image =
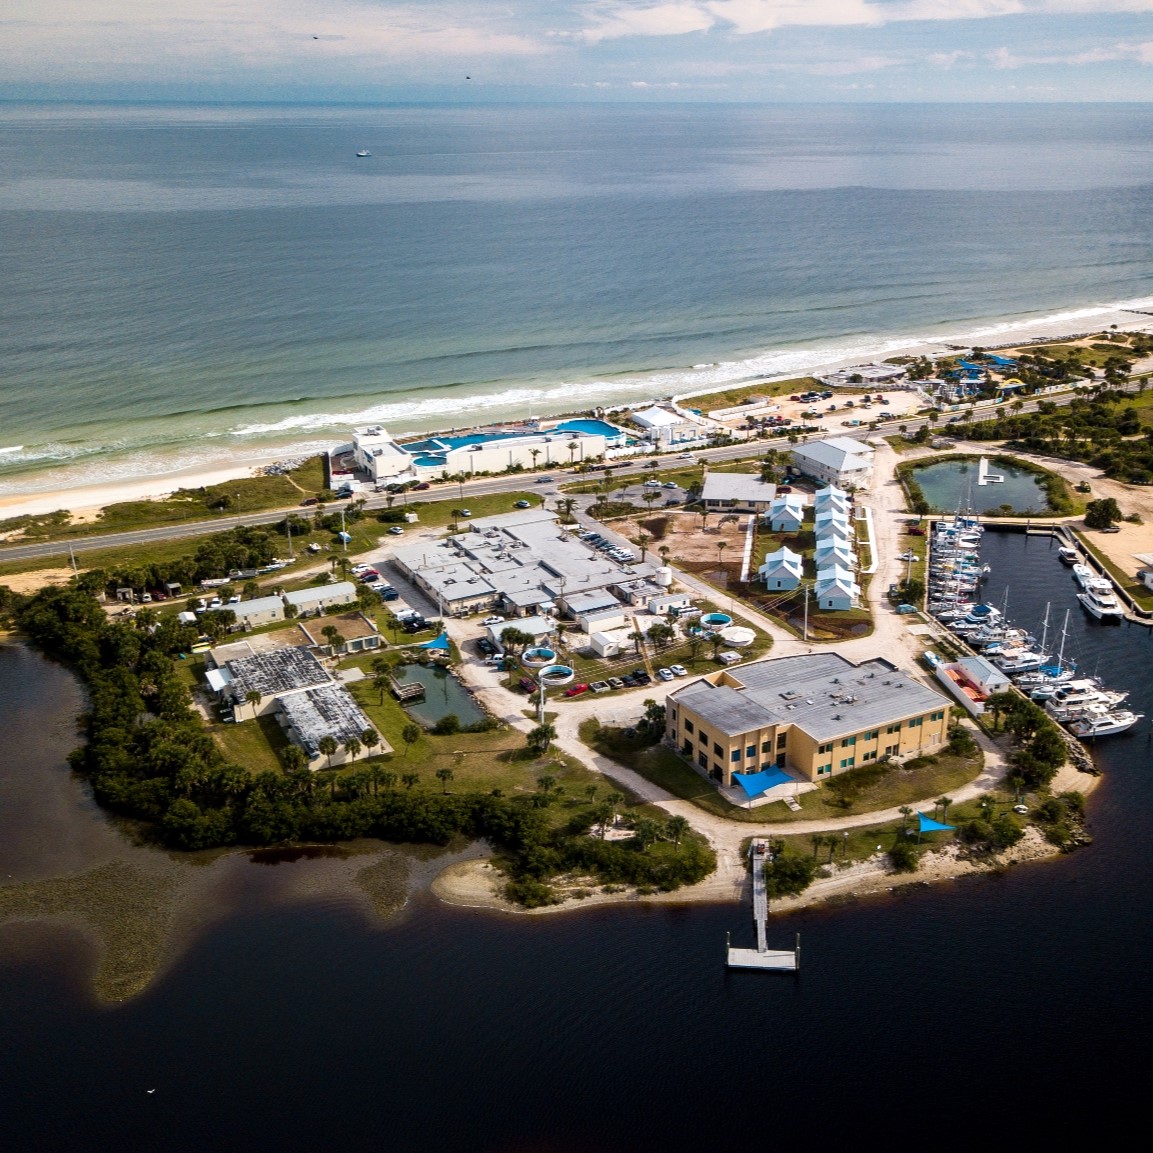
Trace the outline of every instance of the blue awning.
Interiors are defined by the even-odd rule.
[[[424,643],[421,647],[422,649],[448,651],[450,646],[447,634],[442,632],[438,637],[431,641]]]
[[[939,822],[929,817],[922,813],[918,812],[919,824],[919,832],[944,831],[952,831],[956,827]]]
[[[733,774],[733,781],[739,784],[750,800],[761,795],[769,789],[779,784],[791,781],[793,778],[778,768],[772,768],[753,774]]]

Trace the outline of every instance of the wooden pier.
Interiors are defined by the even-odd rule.
[[[402,683],[390,676],[389,683],[391,691],[398,701],[403,702],[422,699],[425,695],[425,686],[420,681],[415,681]]]
[[[768,898],[764,870],[770,855],[768,839],[755,838],[749,848],[752,865],[754,918],[756,927],[757,945],[755,949],[733,948],[727,940],[727,967],[732,968],[784,971],[798,971],[800,966],[800,941],[797,933],[793,950],[770,950],[767,945]]]

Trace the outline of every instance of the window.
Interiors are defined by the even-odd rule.
[[[909,728],[922,727],[924,718],[922,716],[908,721],[907,723]]]
[[[877,759],[877,751],[871,751],[863,754],[862,761],[865,762]]]
[[[840,760],[840,766],[842,769],[854,767],[855,761],[855,757],[850,757]]]
[[[756,745],[748,745],[745,752],[746,758],[755,758],[757,754],[757,749]]]
[[[700,730],[698,737],[700,743],[707,746],[708,742],[708,736],[706,732]]]
[[[817,767],[817,775],[824,775],[831,774],[833,767],[831,762]]]
[[[684,728],[686,733],[691,734],[695,731],[693,721],[686,719],[684,723]]]
[[[671,720],[675,721],[677,717],[677,711],[675,707],[674,707],[669,710],[669,716]]]
[[[787,733],[778,734],[776,745],[778,750],[781,750],[785,748],[787,743]]]
[[[884,755],[889,756],[897,755],[899,751],[899,745],[885,746]]]
[[[724,753],[722,746],[718,743],[714,742],[713,747],[713,752],[715,756],[719,757],[723,757]]]
[[[723,779],[723,771],[722,766],[714,762],[713,769],[715,776],[719,779]]]
[[[939,711],[931,714],[929,719],[932,721],[939,721],[943,719],[944,715],[944,711]]]
[[[702,768],[708,768],[708,757],[706,752],[702,751],[698,755],[698,765]]]
[[[870,741],[875,740],[879,737],[879,730],[870,730],[865,733],[862,739]]]
[[[693,749],[690,741],[685,741],[682,746],[682,755],[691,759]]]
[[[848,748],[856,745],[856,736],[841,740],[841,748]]]
[[[886,728],[886,733],[889,734],[899,733],[901,729],[901,725],[899,721],[898,723],[890,725]]]
[[[823,754],[830,753],[833,749],[833,743],[829,743],[825,744],[821,744],[818,748],[818,753]]]
[[[761,752],[768,755],[772,750],[772,744],[771,740],[765,740],[761,746]]]
[[[740,749],[733,749],[730,755],[730,761],[733,763],[738,763],[741,759],[741,753]]]

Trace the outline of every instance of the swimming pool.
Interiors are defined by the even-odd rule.
[[[625,431],[601,420],[593,419],[575,419],[560,423],[556,427],[556,431],[582,432],[586,434],[605,436],[608,447],[614,447],[623,443],[627,435]]]

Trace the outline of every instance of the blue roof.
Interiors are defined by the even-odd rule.
[[[772,768],[753,774],[745,774],[733,773],[733,779],[745,792],[750,800],[761,795],[773,786],[793,780],[788,774],[777,768]]]

